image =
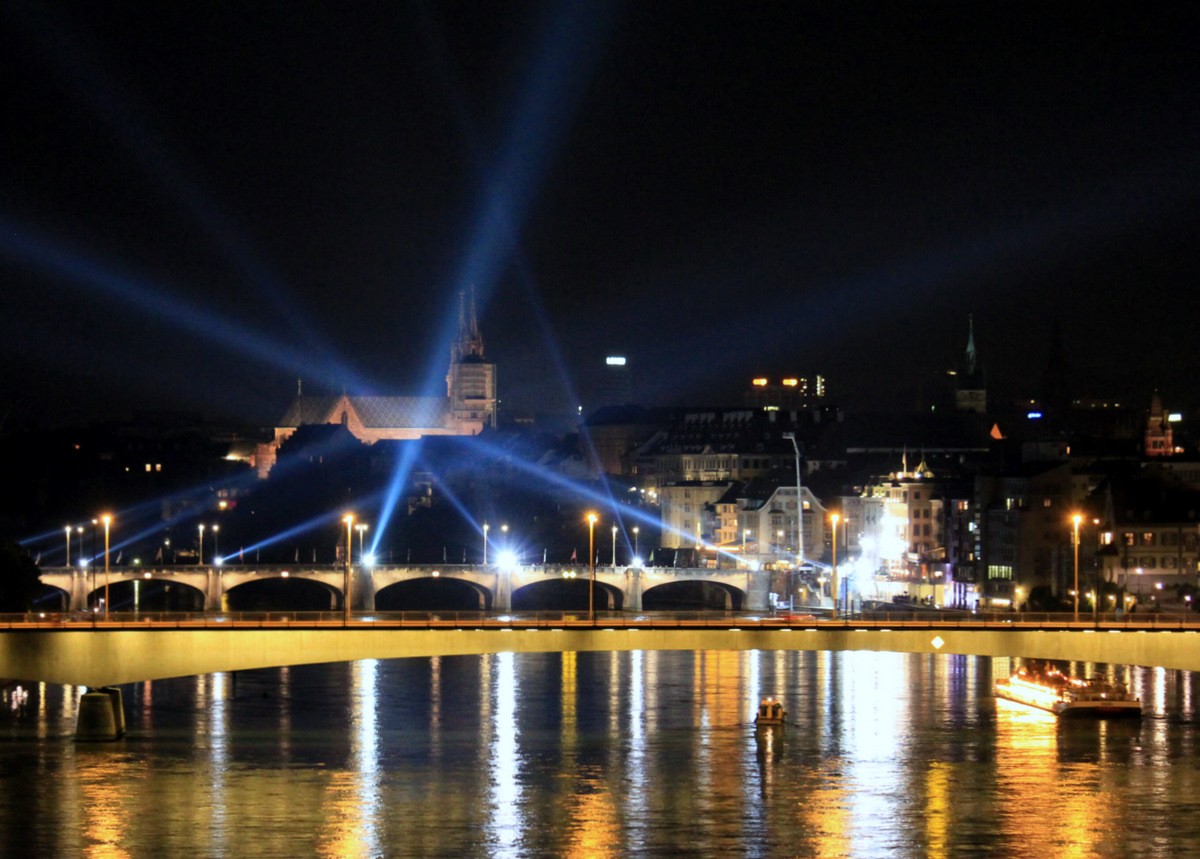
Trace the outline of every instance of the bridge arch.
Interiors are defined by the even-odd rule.
[[[107,585],[107,597],[109,601],[109,610],[114,612],[140,610],[145,611],[203,611],[205,604],[205,592],[191,584],[172,578],[161,578],[129,575],[117,577],[111,577]],[[86,602],[89,607],[101,607],[106,596],[106,588],[103,582],[97,581],[96,586],[87,593]]]
[[[512,594],[512,610],[517,611],[587,611],[589,607],[590,583],[589,579],[551,577],[523,585],[515,589]],[[620,588],[597,579],[592,600],[596,611],[614,611],[623,609],[625,596]]]
[[[707,579],[684,579],[655,584],[645,589],[642,594],[642,606],[643,610],[674,609],[739,611],[743,609],[747,594],[741,589],[722,581]]]
[[[487,611],[492,609],[493,593],[481,584],[466,578],[451,576],[425,576],[405,579],[389,584],[374,593],[374,602],[376,611]]]
[[[343,609],[342,591],[319,579],[300,576],[289,576],[275,575],[258,577],[240,582],[227,588],[222,595],[222,609],[232,611],[275,611],[279,610],[296,611],[332,611]]]

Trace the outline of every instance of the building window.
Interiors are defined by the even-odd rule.
[[[1155,536],[1154,532],[1143,532],[1141,539],[1141,545],[1146,546],[1151,546],[1155,545]]]
[[[1050,508],[1052,505],[1052,500],[1049,498],[1043,498],[1043,508]]]

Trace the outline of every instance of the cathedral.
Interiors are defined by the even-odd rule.
[[[256,469],[260,478],[265,478],[274,464],[280,446],[301,425],[340,424],[367,445],[380,440],[410,440],[433,435],[476,435],[485,428],[496,426],[496,366],[486,361],[473,294],[468,311],[465,296],[460,295],[458,330],[451,347],[450,363],[446,378],[447,392],[445,397],[397,396],[306,396],[298,383],[297,396],[274,430],[274,441],[259,446],[256,455]]]

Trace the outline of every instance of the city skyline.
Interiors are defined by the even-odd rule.
[[[855,407],[909,405],[961,357],[970,313],[990,389],[1029,394],[1047,360],[1051,327],[1059,320],[1076,394],[1137,400],[1159,387],[1173,407],[1193,407],[1200,360],[1192,340],[1196,282],[1197,70],[1184,10],[990,11],[931,8],[862,13],[624,4],[522,4],[484,11],[467,4],[227,8],[18,4],[5,7],[5,65],[20,133],[6,139],[0,258],[5,284],[0,413],[18,418],[112,417],[139,407],[186,408],[269,426],[285,410],[300,377],[307,389],[368,394],[442,392],[460,293],[476,289],[488,359],[498,364],[500,397],[515,410],[582,403],[606,353],[628,355],[636,399],[658,404],[734,402],[753,376],[784,371],[827,378],[834,398]]]

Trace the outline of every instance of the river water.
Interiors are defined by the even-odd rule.
[[[72,738],[78,689],[34,684],[7,688],[0,717],[0,847],[7,856],[159,857],[596,856],[1112,857],[1200,855],[1200,779],[1197,675],[1148,669],[1105,669],[1137,690],[1147,709],[1141,721],[1069,722],[991,697],[991,680],[1013,667],[1007,659],[872,653],[809,653],[756,651],[501,655],[350,663],[225,674],[124,686],[129,734],[114,744],[77,744]],[[782,699],[789,710],[786,728],[756,731],[750,722],[760,695]]]

